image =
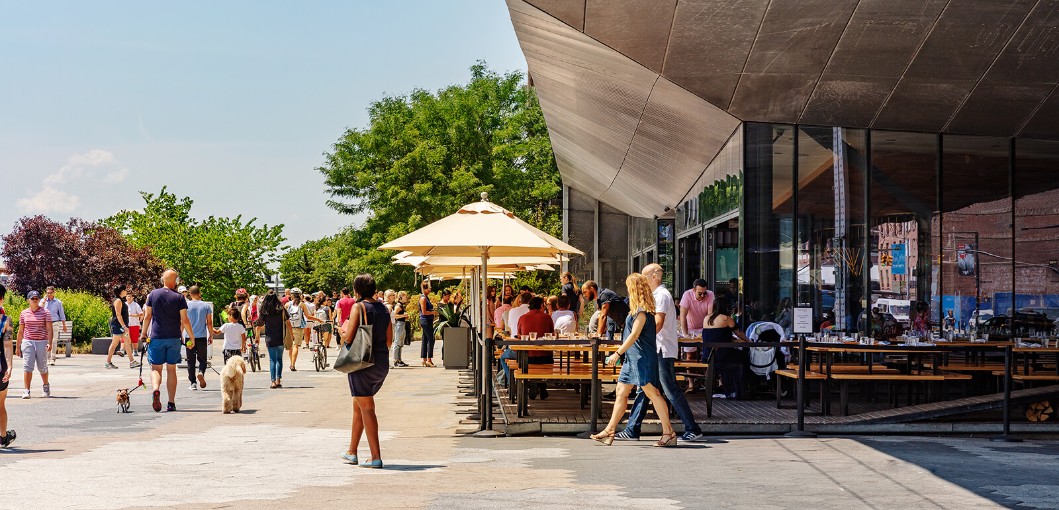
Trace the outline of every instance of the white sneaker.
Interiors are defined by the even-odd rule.
[[[44,384],[43,387],[43,392],[45,397],[50,397],[50,384]]]
[[[30,390],[24,390],[24,391],[21,398],[24,399],[29,399],[30,397]]]
[[[194,383],[193,383],[189,386],[189,390],[192,390],[197,391],[198,389],[198,385]]]

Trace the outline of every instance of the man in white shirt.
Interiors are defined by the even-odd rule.
[[[570,308],[570,301],[567,295],[563,294],[558,297],[557,304],[558,310],[552,313],[551,317],[553,321],[554,327],[556,334],[572,334],[576,332],[577,328],[577,322],[575,313]]]
[[[508,312],[508,316],[505,322],[505,328],[510,332],[512,336],[517,336],[518,328],[518,320],[529,311],[529,302],[533,296],[528,287],[523,286],[520,292],[518,300],[520,304],[516,307],[514,307]]]
[[[650,283],[655,302],[656,346],[658,353],[659,377],[663,392],[684,425],[683,441],[693,441],[702,437],[701,429],[695,420],[682,389],[678,386],[675,375],[675,363],[678,356],[678,338],[677,317],[673,297],[662,284],[663,268],[657,264],[650,264],[641,271]],[[647,399],[642,390],[638,389],[626,428],[615,435],[615,439],[628,440],[638,440],[642,423],[645,416]]]
[[[139,351],[137,344],[139,341],[139,337],[141,326],[141,320],[143,316],[143,311],[141,306],[136,301],[131,291],[126,296],[126,302],[128,307],[129,317],[129,332],[135,351]]]

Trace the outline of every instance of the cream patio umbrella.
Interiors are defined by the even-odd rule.
[[[558,257],[564,254],[584,255],[580,250],[530,225],[499,205],[489,202],[487,193],[481,193],[482,200],[462,207],[455,213],[381,246],[380,250],[410,251],[410,255],[431,256],[480,256],[482,285],[479,327],[484,335],[486,301],[485,290],[489,273],[489,261],[491,257],[525,257],[529,256]],[[483,430],[490,428],[488,413],[491,408],[491,403],[480,402],[480,410],[486,412],[482,420]],[[488,367],[491,362],[491,354],[482,349],[482,367]],[[487,387],[488,369],[484,375],[480,374]]]

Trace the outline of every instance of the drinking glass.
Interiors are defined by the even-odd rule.
[[[532,341],[537,339],[537,333],[535,332],[530,332],[529,335],[529,339]]]

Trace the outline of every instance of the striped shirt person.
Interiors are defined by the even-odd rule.
[[[17,337],[16,347],[20,349],[23,360],[25,390],[22,396],[23,400],[30,398],[30,389],[34,365],[40,373],[43,384],[43,390],[45,397],[50,397],[50,388],[48,374],[47,356],[51,348],[50,340],[53,328],[52,321],[52,316],[48,309],[41,306],[39,291],[30,291],[27,295],[29,302],[29,307],[21,312]]]

